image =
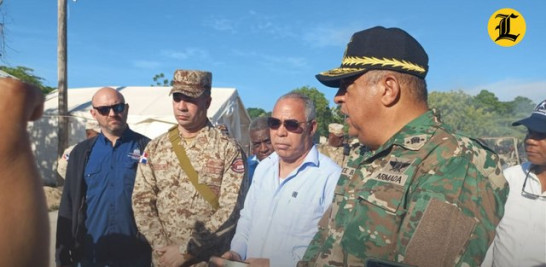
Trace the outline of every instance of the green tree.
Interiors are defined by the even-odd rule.
[[[161,73],[154,75],[153,80],[154,83],[150,85],[153,87],[154,86],[171,86],[173,85],[173,81],[166,78],[165,79],[165,75],[162,73]]]
[[[18,66],[14,68],[5,66],[0,66],[0,70],[1,70],[11,75],[16,77],[22,81],[36,86],[41,89],[44,94],[46,94],[56,89],[55,88],[47,86],[43,84],[44,79],[33,74],[34,69],[22,66]]]
[[[328,136],[328,126],[333,120],[333,116],[332,111],[329,106],[329,102],[324,95],[324,94],[319,91],[313,87],[304,86],[293,90],[294,91],[305,95],[311,99],[314,102],[316,111],[316,117],[318,124],[318,129],[317,133],[321,136]]]
[[[486,90],[481,90],[479,94],[473,97],[473,100],[474,104],[477,108],[479,107],[483,108],[486,112],[494,112],[502,114],[508,112],[509,108],[509,104],[506,102],[501,102],[495,95],[495,94]]]
[[[511,127],[512,122],[516,121],[529,115],[535,105],[532,101],[524,97],[517,97],[512,101],[504,102],[500,101],[493,93],[483,90],[477,95],[473,97],[459,90],[460,91],[440,92],[431,92],[429,95],[429,106],[437,111],[441,115],[441,120],[451,127],[456,131],[472,137],[492,137],[513,136],[522,140],[525,134],[525,129],[522,127]]]
[[[533,110],[536,105],[532,100],[526,97],[518,96],[512,101],[508,102],[509,108],[511,112],[511,114],[517,118],[523,118],[529,115],[529,113]]]
[[[341,112],[341,106],[339,105],[337,105],[333,108],[331,108],[332,114],[332,122],[335,123],[344,124],[345,117],[346,115]]]
[[[260,108],[256,108],[250,107],[251,108],[247,108],[247,112],[252,120],[258,117],[268,116],[268,114],[264,109]]]

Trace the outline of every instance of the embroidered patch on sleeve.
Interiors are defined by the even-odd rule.
[[[142,155],[140,155],[139,159],[139,163],[143,164],[147,164],[148,160],[148,155],[145,151]]]
[[[238,158],[234,160],[231,165],[231,170],[235,172],[236,173],[244,173],[245,169],[243,160],[240,158]]]

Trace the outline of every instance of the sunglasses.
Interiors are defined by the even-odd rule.
[[[176,103],[180,103],[178,102],[183,101],[193,103],[197,102],[197,99],[200,97],[196,98],[193,98],[185,95],[181,93],[173,93],[172,95],[173,101]]]
[[[270,129],[276,130],[282,125],[280,124],[284,125],[285,129],[291,132],[295,132],[295,131],[299,130],[300,126],[301,125],[299,124],[311,122],[310,121],[298,122],[298,121],[294,119],[290,119],[282,121],[276,118],[270,117],[267,120],[268,125]]]
[[[531,166],[527,172],[523,185],[521,195],[527,198],[532,199],[546,198],[546,196],[544,195],[538,195],[527,191],[526,188],[527,180],[528,180],[530,175],[529,175],[532,169],[532,167]]]
[[[111,109],[113,110],[115,114],[117,114],[122,113],[125,109],[126,104],[124,103],[120,103],[118,104],[117,104],[109,106],[105,106],[95,107],[93,106],[94,109],[98,111],[101,115],[106,116],[109,114]]]

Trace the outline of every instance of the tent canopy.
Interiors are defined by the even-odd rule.
[[[131,129],[147,136],[152,139],[164,133],[171,127],[177,124],[172,111],[171,98],[169,94],[171,87],[113,87],[122,94],[129,105],[128,124]],[[57,152],[58,98],[58,92],[54,91],[46,96],[43,118],[29,125],[29,132],[33,141],[33,147],[40,171],[46,182],[52,183],[56,182],[56,174],[54,169],[56,165]],[[207,113],[209,120],[215,125],[224,124],[227,128],[230,136],[236,139],[247,152],[249,148],[249,138],[248,131],[250,123],[250,118],[235,88],[212,88],[211,93],[212,101]],[[93,119],[89,111],[92,107],[91,100],[93,95],[100,87],[76,88],[67,90],[69,119],[69,136],[68,140],[69,146],[84,140],[85,136],[85,122]]]

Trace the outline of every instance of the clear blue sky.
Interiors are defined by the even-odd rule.
[[[465,0],[453,1],[415,1],[315,0],[311,1],[235,0],[145,0],[135,1],[80,0],[68,2],[68,88],[114,85],[121,86],[150,86],[154,74],[165,73],[170,79],[175,69],[180,68],[209,70],[213,72],[213,87],[236,87],[246,107],[260,107],[270,112],[277,97],[293,89],[303,86],[315,87],[325,94],[331,105],[336,90],[322,86],[313,75],[339,65],[346,44],[353,32],[378,25],[403,28],[424,45],[430,59],[427,79],[430,91],[464,90],[472,95],[485,88],[493,92],[503,101],[511,100],[518,95],[527,96],[536,103],[546,98],[546,1]],[[2,60],[2,65],[31,67],[36,75],[45,78],[45,85],[57,87],[57,0],[4,0],[2,10],[4,17],[6,50]],[[523,40],[516,46],[507,48],[498,46],[492,42],[487,33],[487,23],[491,15],[500,8],[514,8],[523,15],[527,24],[527,31]]]

